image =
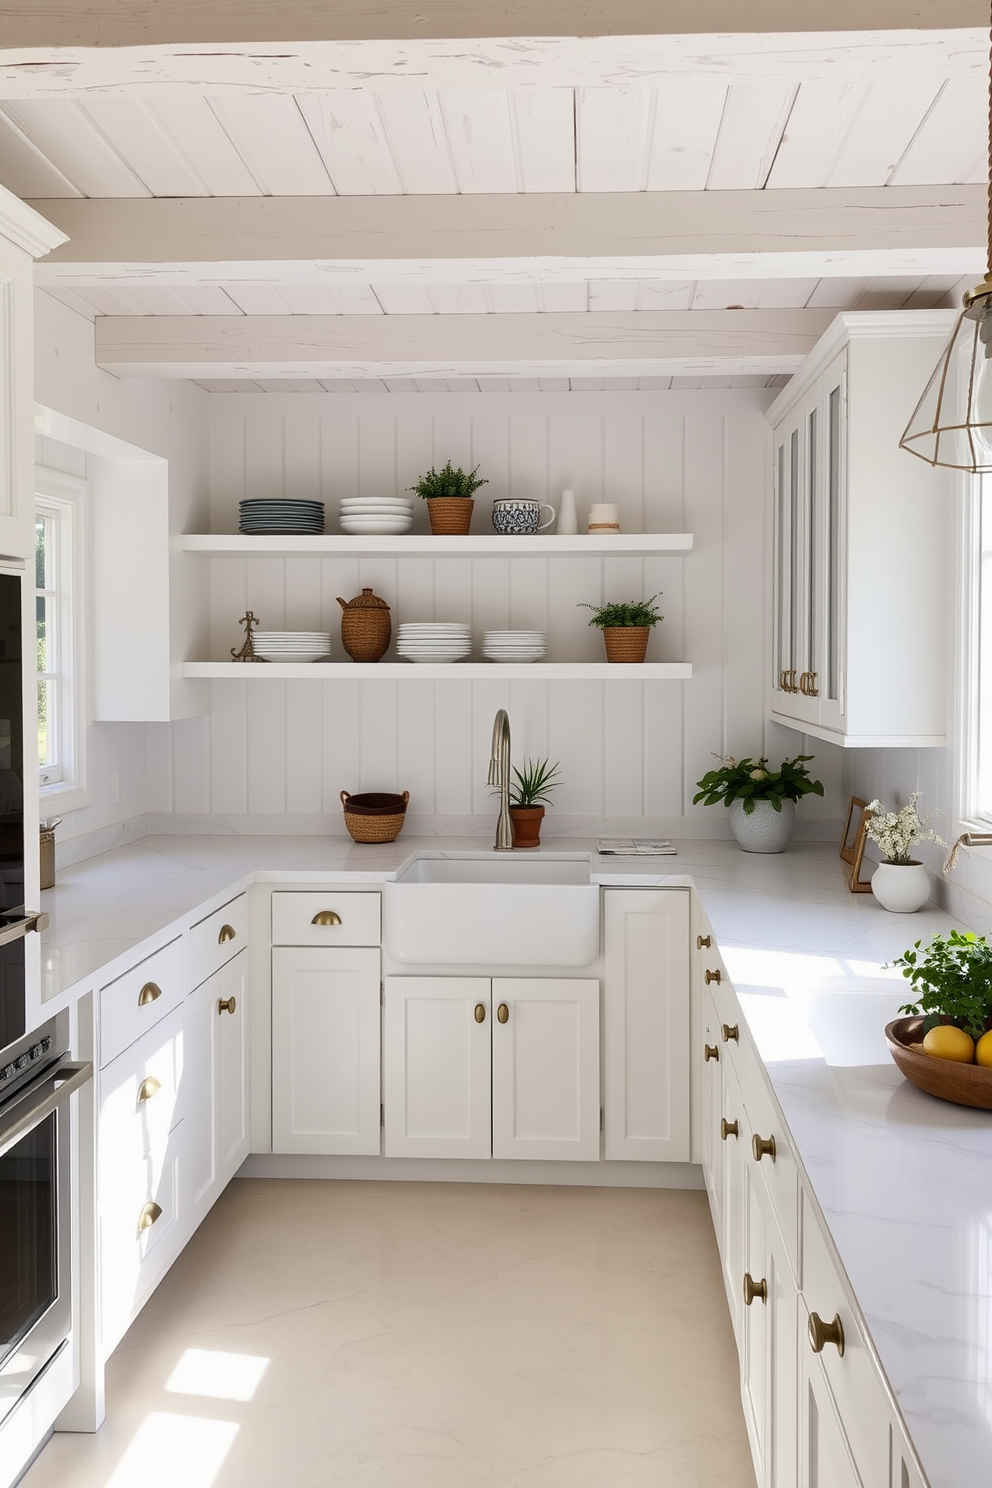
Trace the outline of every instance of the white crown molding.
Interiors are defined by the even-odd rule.
[[[0,185],[0,235],[16,246],[37,259],[49,253],[68,240],[68,235],[5,188]]]

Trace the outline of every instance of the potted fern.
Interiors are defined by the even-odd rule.
[[[477,476],[478,465],[469,474],[460,468],[453,468],[450,459],[439,471],[432,467],[409,489],[427,501],[432,533],[436,535],[468,535],[474,506],[473,493],[488,481]]]
[[[602,629],[608,662],[636,663],[645,661],[648,642],[653,626],[665,618],[656,611],[654,601],[661,596],[657,594],[646,601],[613,602],[597,607],[590,604],[579,605],[594,610],[589,624]]]
[[[550,801],[551,793],[560,782],[557,778],[560,762],[551,765],[548,760],[525,759],[522,770],[512,769],[514,780],[511,785],[509,811],[512,830],[512,847],[527,848],[539,846],[541,825],[545,814],[544,802]]]

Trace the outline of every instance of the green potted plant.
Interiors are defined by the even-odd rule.
[[[509,812],[512,829],[512,844],[514,848],[529,848],[539,846],[541,825],[545,814],[545,802],[549,802],[553,791],[561,781],[557,778],[561,762],[551,765],[546,757],[544,761],[525,758],[522,771],[514,767],[512,773],[514,778],[510,788]]]
[[[940,1025],[951,1024],[964,1031],[977,1043],[992,1027],[992,948],[984,936],[952,929],[947,936],[935,933],[924,950],[920,941],[889,964],[902,969],[902,975],[910,981],[917,1000],[901,1007],[900,1012],[923,1018],[922,1034]]]
[[[468,473],[460,468],[453,468],[449,459],[440,471],[432,467],[409,489],[427,501],[432,533],[439,535],[463,535],[469,532],[474,503],[473,493],[488,481],[477,476],[478,466]]]
[[[624,602],[610,602],[598,607],[590,604],[579,605],[594,610],[589,625],[599,627],[603,634],[608,662],[623,663],[644,662],[651,628],[664,618],[655,608],[656,595],[647,600]]]
[[[696,784],[698,788],[692,804],[714,805],[721,802],[730,809],[730,823],[736,839],[744,851],[770,853],[782,852],[792,834],[795,815],[795,802],[810,793],[824,796],[823,784],[810,776],[805,764],[814,756],[799,756],[783,761],[777,770],[768,769],[768,757],[735,759],[714,754],[720,768],[708,771]]]

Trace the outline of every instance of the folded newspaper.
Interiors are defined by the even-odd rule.
[[[599,839],[597,845],[598,855],[611,856],[649,857],[676,854],[676,850],[668,839]]]

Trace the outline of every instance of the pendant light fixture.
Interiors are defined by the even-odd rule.
[[[989,190],[987,272],[983,282],[963,295],[963,308],[949,341],[900,440],[900,446],[932,465],[974,472],[992,472],[992,22],[990,25],[989,137],[988,142],[990,179]]]

